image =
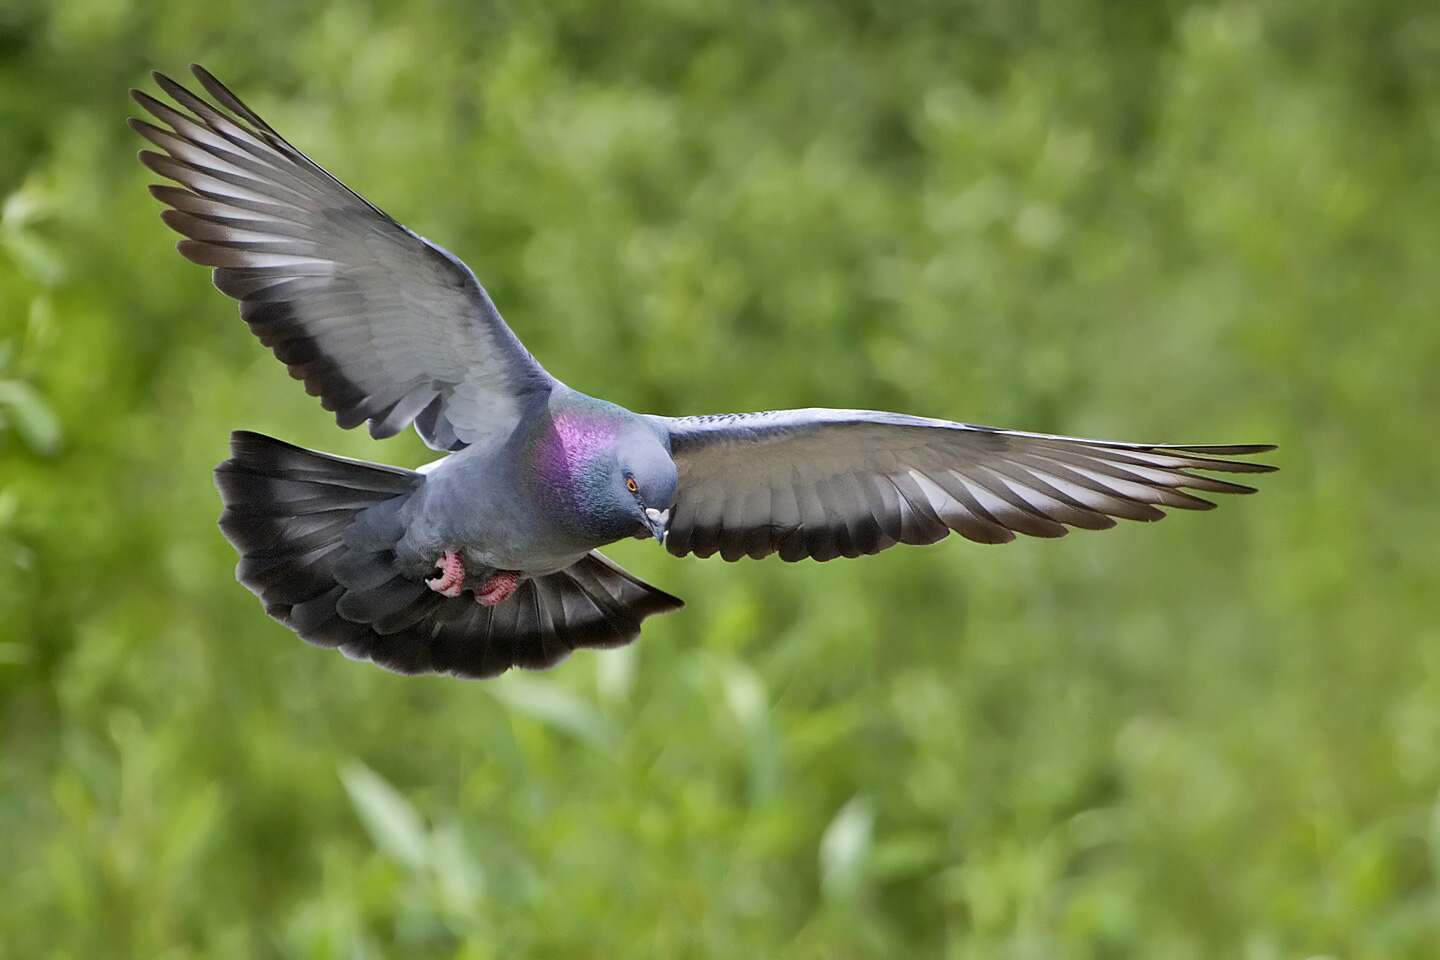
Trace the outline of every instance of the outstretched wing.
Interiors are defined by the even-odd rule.
[[[1225,458],[1273,450],[1271,444],[1184,446],[1119,443],[1010,431],[874,411],[810,409],[716,416],[653,419],[668,430],[680,481],[666,544],[674,555],[720,556],[729,561],[775,553],[789,561],[872,554],[899,543],[928,544],[955,532],[980,543],[1008,542],[1018,533],[1041,537],[1061,537],[1072,527],[1103,529],[1114,525],[1114,518],[1153,521],[1165,516],[1159,508],[1210,509],[1215,504],[1185,491],[1250,494],[1254,488],[1197,474],[1194,470],[1263,474],[1273,466]]]
[[[133,98],[169,129],[132,118],[129,125],[163,152],[144,151],[138,156],[147,167],[178,185],[152,185],[151,193],[170,207],[161,216],[184,238],[177,248],[190,260],[214,268],[214,285],[240,302],[241,315],[260,339],[348,430],[367,420],[375,438],[392,436],[413,421],[427,445],[452,451],[485,438],[508,433],[519,420],[527,393],[548,391],[553,382],[508,329],[472,272],[453,255],[421,238],[360,197],[288,143],[201,66],[191,68],[213,103],[157,72],[153,78],[176,103],[174,107],[133,89]]]

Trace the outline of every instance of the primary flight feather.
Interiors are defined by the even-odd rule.
[[[366,422],[373,437],[390,437],[412,423],[426,443],[448,455],[421,472],[321,454],[242,430],[231,435],[232,457],[216,468],[222,529],[242,556],[236,574],[274,616],[307,640],[400,672],[490,677],[513,667],[550,667],[576,648],[614,646],[635,640],[646,617],[682,607],[682,601],[631,576],[597,551],[626,536],[653,537],[676,555],[828,560],[939,540],[952,532],[985,543],[1113,526],[1115,519],[1156,520],[1164,507],[1210,509],[1213,503],[1190,492],[1249,493],[1253,488],[1197,472],[1262,473],[1272,466],[1230,458],[1265,452],[1271,445],[1186,446],[1118,443],[1028,433],[873,411],[816,409],[680,418],[641,415],[573,390],[548,375],[507,327],[474,274],[457,258],[396,222],[303,155],[202,67],[191,67],[209,100],[157,72],[154,79],[173,105],[136,90],[131,94],[161,125],[132,118],[131,126],[159,150],[140,153],[141,162],[173,184],[151,186],[186,258],[213,268],[215,286],[236,300],[250,329],[347,429]]]

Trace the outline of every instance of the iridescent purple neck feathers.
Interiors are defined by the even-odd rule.
[[[554,410],[536,429],[526,445],[526,477],[539,508],[565,527],[599,545],[647,532],[645,508],[667,509],[673,500],[677,472],[659,435],[642,419],[620,408],[586,398]]]
[[[574,489],[599,462],[612,457],[620,426],[616,418],[604,416],[600,412],[581,409],[558,413],[540,428],[531,442],[530,454],[537,479],[558,491]]]

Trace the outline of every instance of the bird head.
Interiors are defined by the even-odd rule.
[[[669,452],[656,436],[647,429],[641,429],[618,449],[615,474],[623,488],[622,501],[628,498],[630,515],[641,524],[633,535],[640,540],[652,537],[662,544],[667,533],[678,481],[677,470]]]

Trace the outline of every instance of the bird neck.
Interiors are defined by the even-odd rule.
[[[537,423],[526,444],[527,486],[539,509],[571,533],[601,545],[629,535],[634,521],[613,499],[616,441],[624,425],[624,411],[597,400],[587,403],[570,403],[552,410]]]

